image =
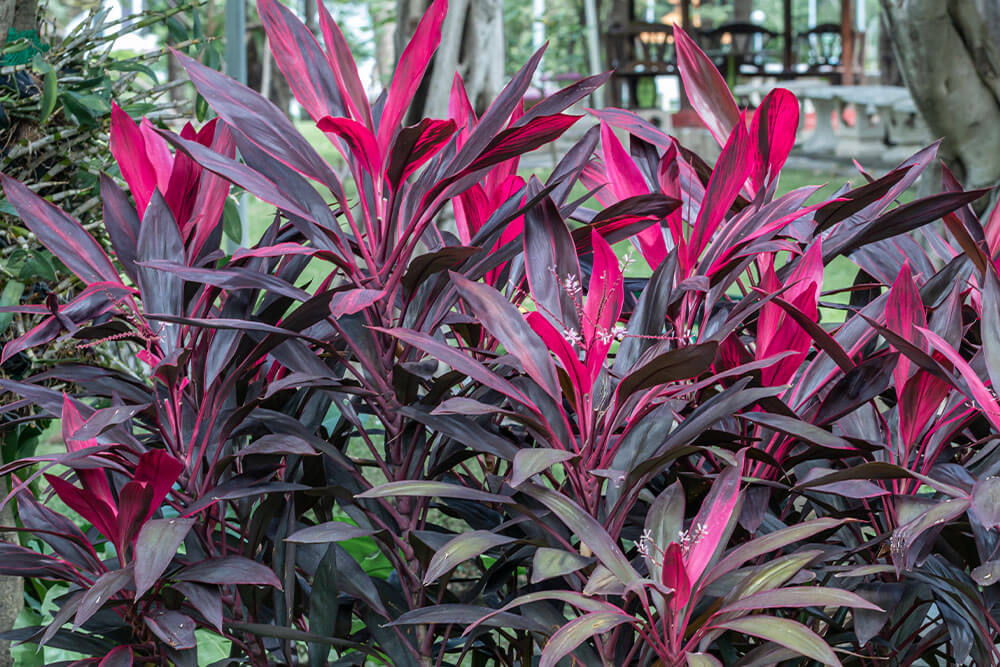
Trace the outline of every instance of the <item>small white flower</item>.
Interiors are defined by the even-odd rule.
[[[643,556],[648,558],[651,557],[651,552],[650,547],[653,543],[651,530],[647,529],[643,531],[643,532],[637,544],[637,551]]]
[[[570,274],[565,277],[563,281],[563,287],[568,294],[575,296],[581,292],[581,286],[579,280],[575,275]]]
[[[570,328],[565,328],[562,333],[563,337],[572,345],[579,345],[581,342],[581,338],[579,333],[576,329]]]
[[[617,341],[621,342],[625,338],[627,331],[626,327],[620,324],[616,324],[612,329],[610,333],[613,338]]]

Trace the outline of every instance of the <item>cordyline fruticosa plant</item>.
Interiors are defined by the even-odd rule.
[[[149,370],[142,378],[115,368],[62,364],[24,382],[5,382],[7,416],[32,403],[40,416],[61,418],[66,452],[7,465],[22,544],[0,544],[0,572],[63,582],[68,588],[50,625],[16,631],[11,638],[86,652],[99,664],[197,664],[197,633],[217,633],[231,643],[231,662],[255,664],[601,665],[928,664],[997,663],[1000,496],[1000,405],[991,387],[1000,381],[1000,220],[978,220],[969,205],[984,192],[966,192],[946,170],[941,193],[901,205],[898,198],[936,158],[933,145],[886,174],[819,200],[813,187],[777,196],[779,175],[794,141],[799,106],[791,92],[775,89],[751,115],[738,109],[717,70],[681,30],[675,35],[686,92],[722,150],[714,167],[632,113],[604,109],[543,182],[519,169],[520,156],[554,140],[580,118],[564,112],[606,80],[591,76],[526,109],[523,100],[541,52],[477,115],[456,76],[447,117],[403,125],[438,42],[447,3],[434,2],[406,48],[389,89],[370,104],[338,28],[320,5],[321,44],[280,2],[259,0],[259,14],[278,63],[298,100],[346,161],[350,187],[267,99],[181,54],[177,56],[218,118],[176,134],[115,110],[111,144],[132,196],[103,180],[104,221],[115,252],[110,258],[77,222],[7,177],[3,189],[29,229],[88,286],[68,302],[15,308],[38,317],[37,327],[4,347],[5,356],[63,339],[84,346],[128,346]],[[222,207],[234,187],[274,205],[277,214],[256,245],[229,253],[220,248]],[[824,266],[845,256],[858,268],[854,283],[834,302],[823,291]],[[947,236],[926,225],[942,219]]]

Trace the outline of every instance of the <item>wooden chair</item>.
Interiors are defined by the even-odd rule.
[[[738,22],[725,24],[702,34],[706,53],[710,56],[724,76],[758,76],[774,74],[766,68],[768,64],[777,63],[772,45],[778,34],[761,26],[749,23]]]

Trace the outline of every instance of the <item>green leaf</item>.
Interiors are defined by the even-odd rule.
[[[140,62],[130,59],[128,60],[112,61],[107,65],[107,69],[114,71],[137,72],[144,74],[151,80],[154,85],[158,84],[158,80],[155,71]]]
[[[50,65],[44,75],[43,87],[40,102],[39,124],[44,124],[48,119],[55,108],[58,97],[58,80],[57,73]]]
[[[578,505],[561,493],[527,482],[522,490],[543,504],[573,532],[587,546],[602,563],[626,584],[636,582],[641,578],[601,524],[581,509]]]
[[[595,559],[585,557],[577,553],[548,547],[541,547],[536,550],[533,559],[530,583],[534,584],[544,580],[565,575],[576,571],[593,563]]]
[[[229,239],[238,244],[242,242],[242,220],[237,202],[234,197],[228,197],[225,202],[223,213],[223,229],[225,234]]]
[[[24,290],[24,284],[11,280],[6,282],[2,292],[0,292],[0,306],[14,306],[19,304]],[[0,313],[0,337],[4,334],[12,322],[13,313],[8,312],[6,313]]]
[[[716,566],[711,569],[705,581],[705,586],[723,575],[739,567],[744,563],[759,556],[772,552],[794,543],[805,539],[821,532],[835,528],[846,522],[842,519],[821,518],[785,528],[756,538],[729,551]]]
[[[542,653],[539,667],[554,667],[564,657],[570,654],[583,642],[595,635],[604,633],[623,623],[634,622],[635,618],[623,612],[611,612],[600,611],[589,613],[575,619],[563,626],[553,634],[545,646]]]
[[[578,455],[569,451],[544,448],[521,449],[515,454],[512,466],[512,473],[509,482],[512,487],[517,487],[533,476],[549,468],[553,465],[578,457]]]
[[[377,531],[366,529],[341,521],[333,521],[301,529],[284,539],[288,542],[318,544],[343,541],[355,538],[370,536]]]
[[[882,612],[881,608],[850,591],[834,588],[811,586],[797,586],[755,593],[728,604],[718,611],[717,614],[739,611],[754,611],[771,608],[801,608],[815,606],[833,606],[859,608]]]
[[[723,664],[719,660],[707,653],[686,653],[687,667],[723,667]]]
[[[413,496],[455,498],[475,501],[501,503],[510,503],[514,501],[509,497],[490,493],[450,483],[431,481],[400,481],[383,484],[357,495],[356,498],[377,498],[397,496]]]
[[[452,539],[433,555],[429,564],[423,580],[424,585],[431,583],[462,562],[479,556],[488,550],[495,547],[515,541],[515,538],[505,536],[482,530],[478,530],[461,534]]]
[[[804,625],[789,619],[756,615],[734,619],[714,626],[715,628],[729,630],[742,634],[754,636],[779,644],[800,654],[834,667],[840,667],[841,663],[833,651],[824,640]]]

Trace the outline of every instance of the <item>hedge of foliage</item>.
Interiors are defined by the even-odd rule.
[[[712,64],[680,29],[675,35],[686,92],[722,150],[714,168],[632,113],[611,109],[590,112],[600,121],[567,152],[545,181],[522,175],[518,160],[581,120],[565,111],[606,80],[605,74],[584,79],[526,109],[522,101],[542,53],[536,54],[480,117],[473,112],[456,77],[448,117],[401,126],[439,39],[447,2],[436,0],[405,50],[388,91],[370,105],[339,30],[320,4],[323,46],[278,0],[259,0],[259,13],[278,63],[302,106],[347,160],[349,187],[267,99],[182,54],[176,55],[218,118],[174,134],[114,111],[111,144],[131,196],[106,177],[102,183],[103,221],[115,253],[110,257],[75,220],[7,176],[2,187],[27,226],[87,287],[65,303],[14,308],[41,318],[36,327],[5,346],[4,356],[67,339],[81,346],[130,346],[147,374],[66,362],[24,382],[2,381],[9,414],[27,405],[61,421],[66,452],[7,464],[23,545],[0,544],[0,572],[68,584],[53,623],[9,636],[88,652],[100,665],[197,664],[197,633],[216,633],[231,643],[230,664],[559,665],[986,664],[997,663],[1000,496],[1000,406],[992,388],[1000,381],[1000,289],[996,262],[1000,222],[977,220],[970,206],[984,191],[965,191],[946,170],[942,193],[900,205],[896,200],[936,158],[933,145],[886,174],[817,202],[812,186],[774,195],[798,125],[798,102],[788,90],[774,90],[748,120]],[[255,247],[220,250],[222,208],[234,187],[276,206],[276,216]],[[858,267],[847,303],[825,301],[823,267],[844,255]],[[80,387],[73,396],[45,388],[52,378]],[[626,240],[637,252],[629,261],[611,248]],[[926,224],[943,219],[947,236]]]

